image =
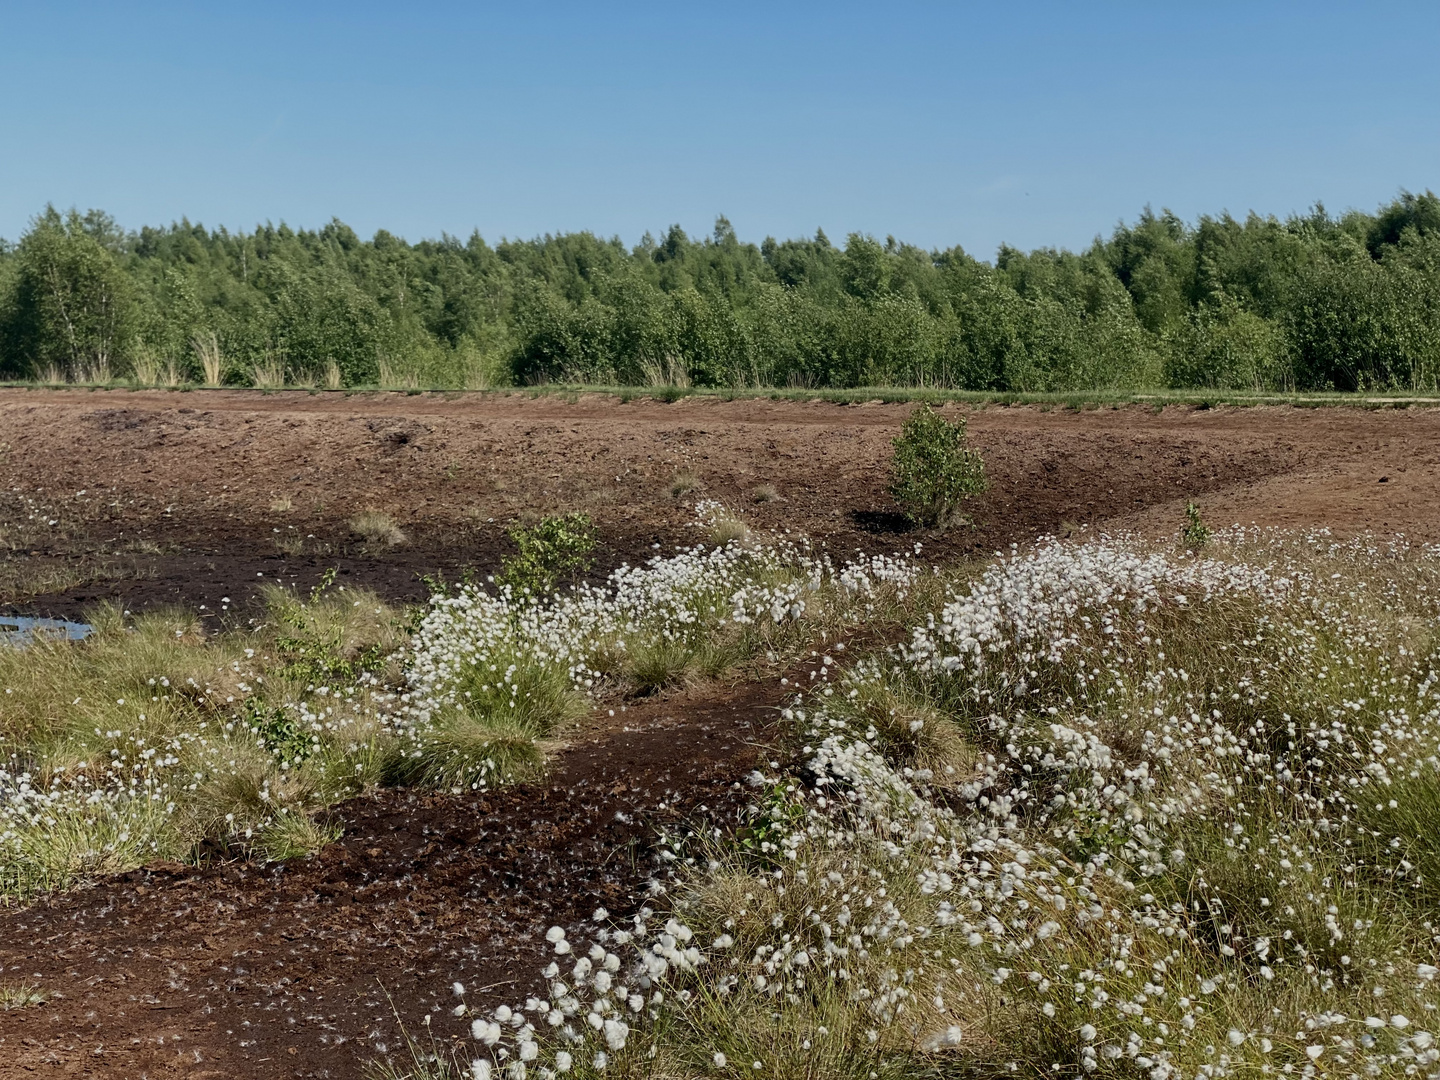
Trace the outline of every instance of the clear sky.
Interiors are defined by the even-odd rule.
[[[723,211],[744,239],[861,231],[991,257],[997,245],[1082,247],[1149,203],[1191,219],[1203,212],[1297,213],[1320,199],[1329,209],[1372,208],[1404,189],[1440,188],[1440,4],[1335,3],[815,3],[470,3],[25,4],[0,0],[0,235],[15,240],[44,204],[106,209],[129,228],[181,219],[245,230],[265,220],[312,228],[338,216],[366,237],[382,227],[412,240],[479,229],[488,240],[584,229],[633,242],[674,222],[703,235]]]

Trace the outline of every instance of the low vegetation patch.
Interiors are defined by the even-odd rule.
[[[842,626],[889,619],[934,583],[908,561],[879,557],[838,566],[794,544],[730,545],[692,547],[637,567],[622,566],[603,583],[544,596],[503,585],[495,595],[473,584],[436,598],[415,633],[407,699],[395,722],[406,727],[412,740],[401,766],[444,786],[484,788],[535,764],[534,745],[589,708],[592,700],[641,693],[718,676],[758,657],[773,665]]]
[[[716,547],[725,547],[729,545],[743,545],[751,543],[754,538],[749,526],[738,513],[715,500],[702,500],[695,506],[700,525],[705,528],[709,542]]]
[[[27,984],[0,984],[0,1010],[22,1009],[42,1005],[49,1000],[49,996],[36,986]]]
[[[777,501],[779,498],[778,490],[772,485],[768,484],[764,484],[753,488],[750,494],[753,502],[760,503],[767,503]]]
[[[209,637],[188,613],[158,611],[131,618],[112,606],[89,614],[95,631],[81,644],[43,637],[21,648],[0,649],[0,903],[163,859],[191,859],[208,850],[281,850],[270,842],[315,807],[357,793],[377,781],[394,736],[386,728],[381,707],[404,681],[389,659],[405,641],[402,616],[365,591],[319,590],[307,599],[277,588],[267,595],[270,617],[258,628]]]
[[[692,472],[683,471],[673,477],[668,489],[671,496],[675,498],[679,498],[695,489],[699,482],[696,476]]]
[[[351,532],[365,542],[385,547],[396,547],[407,542],[407,536],[399,527],[390,514],[368,508],[353,516],[348,523]]]
[[[1437,1072],[1435,879],[1434,815],[1440,811],[1439,551],[1236,532],[1213,537],[1204,557],[1127,542],[1053,543],[999,561],[978,581],[941,597],[901,646],[849,665],[822,664],[827,677],[786,712],[797,768],[754,774],[750,824],[734,837],[671,835],[648,899],[632,920],[552,929],[546,993],[463,1019],[470,1045],[424,1064],[428,1075],[840,1077],[1075,1075],[1172,1077],[1433,1075]]]
[[[191,615],[159,611],[134,618],[107,606],[90,616],[96,631],[81,644],[45,639],[25,648],[0,648],[0,899],[14,902],[160,859],[197,859],[216,852],[247,852],[264,859],[288,859],[317,850],[337,834],[322,808],[380,784],[409,784],[456,791],[506,784],[543,766],[547,741],[599,703],[720,675],[748,664],[781,665],[812,641],[848,624],[891,619],[938,582],[903,560],[877,559],[837,566],[799,545],[694,547],[615,572],[602,583],[546,592],[538,575],[526,587],[469,585],[434,596],[426,611],[396,612],[367,593],[335,588],[332,573],[308,597],[277,587],[266,592],[267,617],[256,627],[208,637]],[[552,586],[578,550],[556,539],[582,523],[558,518],[562,527],[536,526],[529,554]]]

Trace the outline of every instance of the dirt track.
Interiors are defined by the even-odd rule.
[[[613,562],[691,538],[689,505],[701,494],[741,507],[756,526],[804,532],[835,549],[891,549],[923,539],[931,557],[988,550],[1062,528],[1176,530],[1186,498],[1199,498],[1210,521],[1394,532],[1440,541],[1440,411],[1111,409],[1076,412],[997,407],[970,412],[972,439],[984,451],[993,486],[975,509],[980,527],[937,538],[902,532],[885,493],[884,461],[906,407],[686,400],[673,404],[517,397],[463,398],[0,391],[0,465],[12,568],[111,566],[89,583],[25,601],[24,607],[71,614],[98,596],[214,607],[223,595],[242,601],[258,580],[310,581],[330,565],[395,597],[420,595],[419,573],[491,569],[504,549],[503,526],[520,514],[581,507],[596,517]],[[384,991],[410,1023],[429,1012],[437,1036],[460,1030],[444,991],[455,978],[508,999],[535,968],[540,933],[553,922],[575,924],[601,903],[617,913],[653,871],[653,827],[698,813],[730,821],[782,689],[758,684],[712,695],[642,703],[613,720],[596,716],[546,780],[485,797],[414,796],[396,791],[336,808],[346,837],[316,858],[278,867],[156,868],[0,916],[0,983],[34,982],[59,995],[43,1007],[0,1014],[0,1076],[189,1077],[355,1077],[365,1057],[395,1049],[397,1032]],[[344,524],[365,505],[390,511],[411,537],[407,547],[366,551]],[[700,484],[681,499],[669,494],[672,478],[688,470]],[[282,553],[275,538],[293,530],[307,542],[301,554]],[[781,500],[755,505],[748,493],[771,483]]]
[[[520,516],[564,509],[586,509],[600,525],[609,565],[694,537],[691,506],[697,497],[720,498],[762,528],[803,532],[841,552],[895,548],[912,542],[885,491],[889,444],[910,406],[684,399],[673,404],[590,395],[570,402],[557,396],[313,395],[302,392],[72,392],[0,390],[0,550],[12,578],[53,575],[59,588],[0,594],[0,607],[73,616],[97,598],[120,597],[131,608],[170,601],[214,611],[223,596],[241,602],[260,580],[313,581],[329,566],[396,599],[423,596],[422,574],[492,570],[507,547],[503,531]],[[1045,532],[1090,526],[1175,530],[1186,498],[1199,498],[1209,520],[1393,532],[1440,540],[1440,410],[1146,408],[1135,406],[1078,411],[993,407],[969,411],[973,441],[984,451],[993,487],[974,507],[979,527],[925,540],[933,556],[989,550]],[[370,548],[349,534],[347,519],[364,507],[387,511],[410,540],[392,551]],[[750,495],[759,484],[775,487],[779,500],[756,505]],[[672,496],[672,480],[688,472],[698,481],[692,491]]]

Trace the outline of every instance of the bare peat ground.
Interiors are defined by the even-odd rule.
[[[492,570],[505,548],[503,529],[520,515],[584,508],[602,529],[608,565],[690,540],[694,498],[721,498],[761,528],[805,533],[841,556],[856,548],[890,551],[922,539],[931,559],[990,551],[1044,532],[1128,528],[1173,533],[1187,498],[1200,499],[1208,519],[1440,537],[1440,411],[1132,408],[1048,412],[1034,407],[970,410],[972,438],[985,454],[993,488],[975,507],[979,527],[938,538],[903,532],[884,493],[888,448],[909,406],[683,399],[675,404],[599,398],[212,393],[0,391],[0,609],[75,615],[96,599],[241,609],[259,581],[311,582],[329,567],[396,600],[423,597],[422,574]],[[335,808],[346,835],[317,857],[280,866],[154,867],[0,916],[0,984],[32,983],[53,995],[47,1005],[0,1013],[0,1076],[355,1078],[363,1060],[398,1046],[393,1007],[413,1027],[426,1014],[441,1040],[462,1031],[446,989],[458,978],[479,1002],[515,1001],[543,962],[545,927],[582,922],[599,904],[624,914],[653,871],[656,826],[699,818],[729,824],[748,798],[735,784],[754,766],[784,689],[770,682],[634,704],[623,714],[592,717],[542,780],[488,795],[458,797],[391,791]],[[401,548],[371,550],[348,534],[347,518],[366,506],[390,512],[410,538]],[[781,498],[755,504],[750,492],[767,483]],[[687,474],[697,485],[676,497],[671,485]]]
[[[397,1013],[416,1036],[445,1040],[468,1029],[469,1020],[451,1017],[453,981],[465,983],[471,1004],[521,1003],[543,985],[547,927],[565,924],[578,942],[597,906],[626,917],[656,868],[654,845],[658,828],[706,820],[722,827],[732,822],[753,793],[736,780],[753,768],[782,693],[779,685],[753,684],[700,701],[682,697],[635,706],[603,720],[557,757],[545,779],[486,794],[455,796],[388,791],[334,808],[346,835],[314,857],[272,866],[235,863],[204,869],[164,863],[0,917],[0,958],[6,983],[30,982],[56,994],[46,1005],[0,1014],[0,1076],[43,1075],[142,1078],[357,1077],[366,1060],[402,1049]]]
[[[843,555],[858,547],[886,552],[924,538],[933,557],[992,550],[1043,532],[1106,524],[1174,531],[1186,498],[1199,498],[1213,523],[1305,524],[1437,536],[1440,516],[1440,410],[1127,407],[1081,411],[997,406],[969,410],[973,441],[984,451],[993,487],[974,507],[978,526],[937,539],[906,534],[885,489],[889,444],[911,406],[699,399],[619,401],[609,396],[442,395],[0,390],[0,611],[75,616],[96,599],[117,598],[133,609],[164,602],[215,613],[229,596],[233,612],[263,580],[309,584],[334,565],[345,582],[370,585],[393,600],[424,597],[423,574],[491,571],[507,548],[504,529],[525,515],[581,508],[594,516],[607,545],[600,569],[699,537],[689,526],[696,497],[720,498],[761,528],[801,531]],[[410,540],[400,547],[379,550],[351,536],[346,521],[366,507],[391,513]],[[771,485],[780,498],[756,504],[752,492]],[[671,492],[677,476],[696,483],[679,497]]]

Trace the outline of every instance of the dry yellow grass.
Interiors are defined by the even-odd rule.
[[[390,514],[374,509],[365,509],[353,516],[348,523],[350,529],[353,534],[368,543],[392,547],[404,544],[408,539]]]
[[[672,479],[668,489],[671,496],[678,498],[695,489],[699,482],[693,472],[686,470],[676,474]]]

